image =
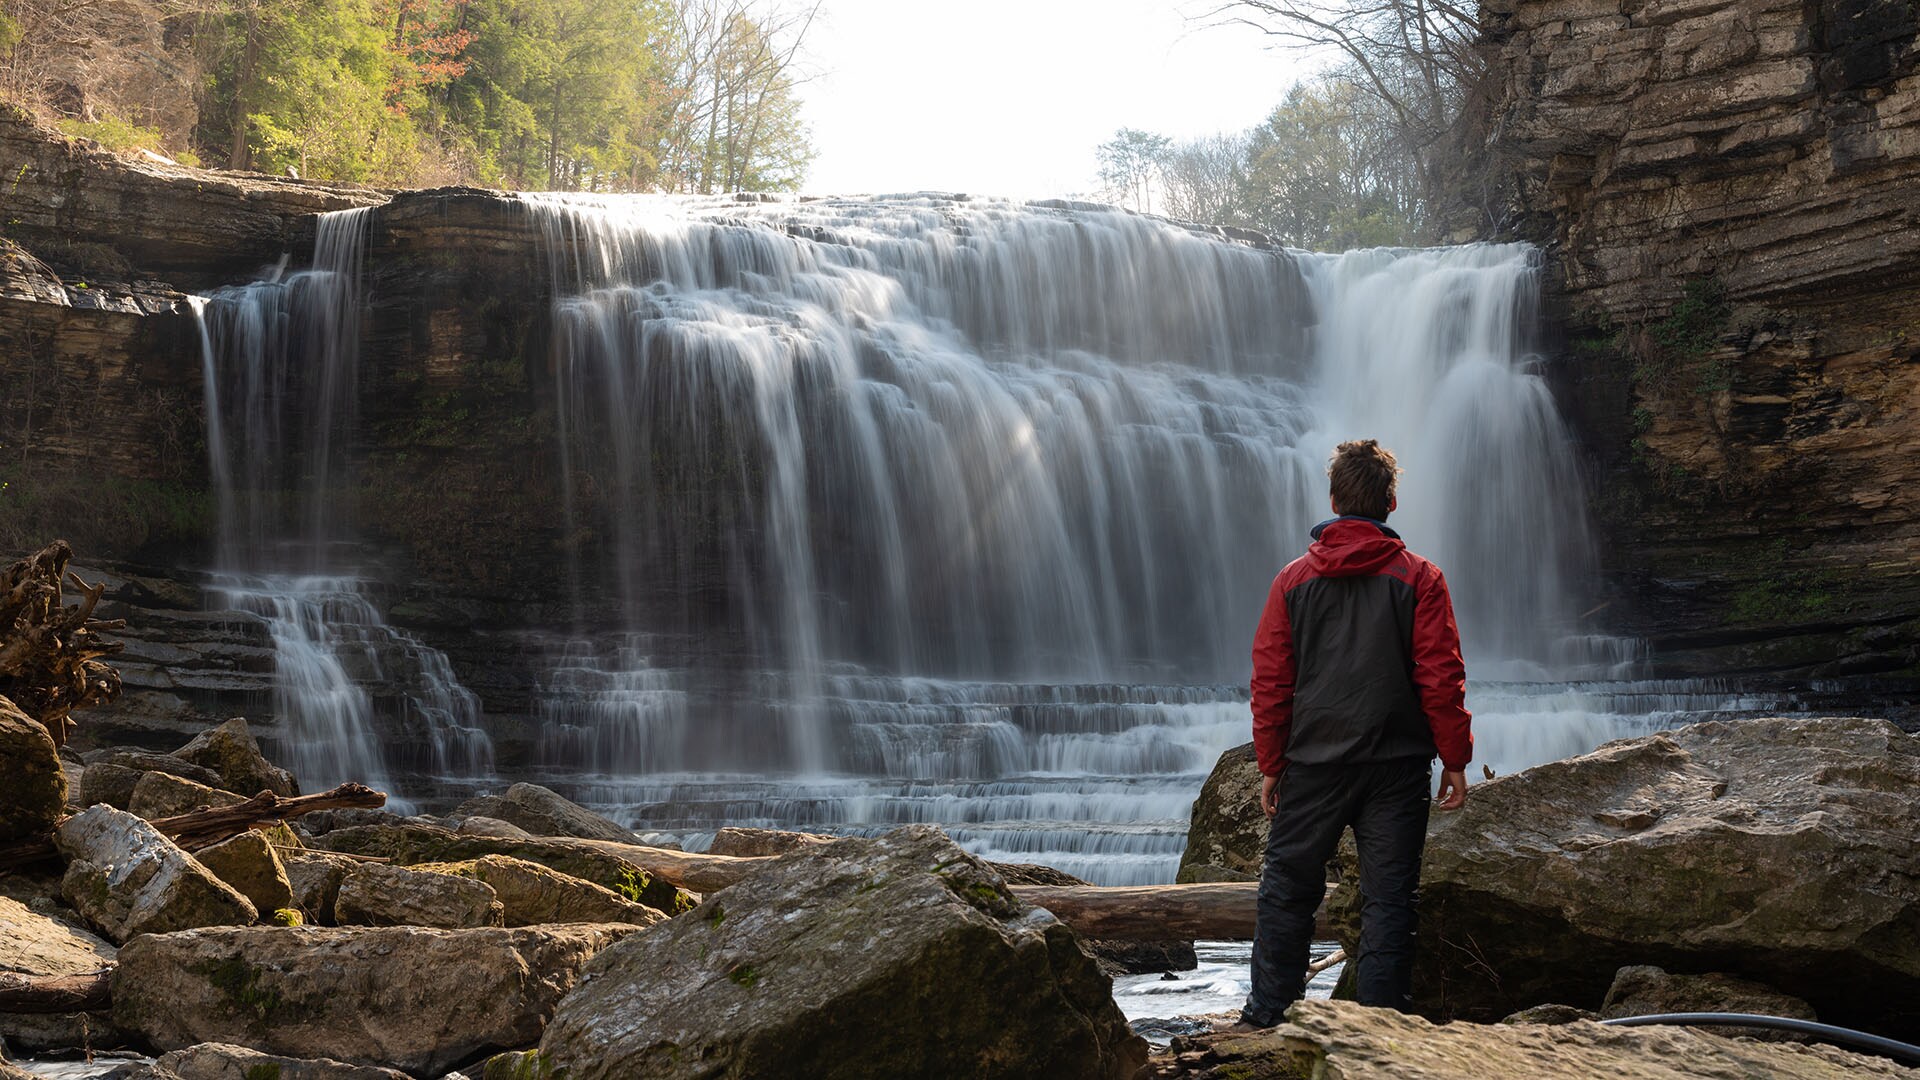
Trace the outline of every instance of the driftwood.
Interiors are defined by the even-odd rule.
[[[232,806],[206,809],[150,822],[154,828],[188,849],[200,848],[238,834],[257,823],[290,818],[316,811],[352,808],[376,808],[384,805],[387,795],[357,783],[348,783],[318,794],[286,798],[266,791]],[[0,846],[0,870],[54,857],[55,849],[50,835]]]
[[[109,1007],[112,966],[93,973],[66,975],[29,975],[9,972],[0,974],[0,1013],[61,1013],[99,1011]]]
[[[64,745],[73,726],[70,711],[111,702],[122,688],[119,673],[99,658],[122,650],[123,643],[105,640],[99,632],[124,628],[124,620],[96,620],[91,617],[104,592],[104,585],[89,585],[66,570],[73,551],[65,541],[57,541],[0,572],[0,695],[45,727],[56,745]],[[63,605],[63,583],[70,583],[79,594],[79,603]]]

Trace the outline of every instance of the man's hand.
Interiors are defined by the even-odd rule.
[[[1266,817],[1270,818],[1274,816],[1277,810],[1279,777],[1263,775],[1263,780],[1260,800],[1263,811]]]
[[[1436,798],[1437,809],[1444,811],[1456,810],[1463,806],[1466,800],[1468,784],[1463,770],[1443,770],[1438,794]]]

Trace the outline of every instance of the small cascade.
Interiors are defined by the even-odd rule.
[[[318,221],[313,269],[195,298],[203,351],[209,459],[220,523],[211,602],[262,617],[275,644],[276,676],[272,705],[280,758],[307,784],[326,786],[353,779],[392,791],[396,771],[468,784],[492,775],[493,755],[477,697],[459,683],[445,655],[386,622],[354,565],[345,497],[347,448],[356,409],[362,269],[370,211],[363,208],[324,214]]]

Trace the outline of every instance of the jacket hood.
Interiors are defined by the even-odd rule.
[[[1342,516],[1319,524],[1310,532],[1314,540],[1305,555],[1309,563],[1318,574],[1329,577],[1370,575],[1381,571],[1405,552],[1405,545],[1397,533],[1383,522],[1359,516]]]

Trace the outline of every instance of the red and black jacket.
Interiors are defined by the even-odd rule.
[[[1471,715],[1464,706],[1464,666],[1450,596],[1440,568],[1410,552],[1395,531],[1374,519],[1345,516],[1317,525],[1309,551],[1285,567],[1272,585],[1253,646],[1252,711],[1256,754],[1262,773],[1278,777],[1288,763],[1362,762],[1438,755],[1447,770],[1463,769],[1472,757]]]

